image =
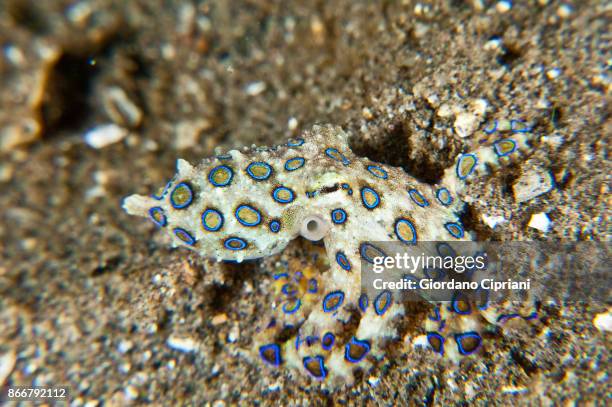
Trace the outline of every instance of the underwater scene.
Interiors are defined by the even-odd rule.
[[[0,401],[1,405],[116,406],[507,406],[609,405],[612,401],[610,350],[612,345],[611,226],[611,165],[608,142],[612,137],[611,2],[558,0],[325,0],[0,0]]]

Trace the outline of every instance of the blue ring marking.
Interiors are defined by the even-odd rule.
[[[359,307],[361,310],[361,311],[365,313],[367,308],[369,304],[369,300],[367,295],[366,294],[362,294],[359,299]]]
[[[471,314],[471,306],[466,295],[460,291],[456,291],[453,296],[451,302],[451,306],[453,311],[458,314],[463,315],[467,315]],[[466,305],[467,303],[467,310],[462,310],[459,306],[458,302],[463,301]]]
[[[237,251],[245,249],[247,247],[247,243],[245,240],[238,237],[230,237],[224,241],[224,247],[229,250],[233,251]],[[231,245],[233,242],[237,242],[241,245],[237,247],[232,247]]]
[[[223,165],[221,165],[214,168],[209,172],[208,179],[210,183],[214,186],[219,187],[224,187],[230,185],[232,181],[233,177],[233,171],[229,166]],[[226,171],[230,174],[229,175],[228,179],[224,182],[220,183],[217,183],[214,179],[215,174],[220,171]]]
[[[325,150],[325,154],[330,158],[341,163],[346,166],[351,162],[340,152],[335,148],[328,148]],[[336,154],[340,157],[334,157],[333,154]]]
[[[479,287],[476,291],[477,301],[476,299],[477,304],[477,308],[480,310],[485,310],[487,309],[489,305],[489,301],[490,291],[481,287]],[[484,293],[484,297],[480,296],[477,295],[480,293]]]
[[[429,206],[429,203],[425,197],[416,189],[413,188],[407,191],[413,201],[419,206],[421,207],[425,207]],[[421,201],[418,200],[420,199]]]
[[[429,279],[431,279],[435,281],[442,281],[445,275],[445,271],[441,269],[435,268],[423,268],[423,274]],[[436,272],[433,276],[429,273],[432,272]]]
[[[259,225],[261,223],[262,219],[261,213],[255,208],[250,205],[244,204],[239,206],[238,206],[235,211],[235,216],[239,223],[245,226],[252,227]],[[255,221],[248,223],[250,222],[245,221],[239,217],[239,213],[241,210],[245,210],[254,212],[257,216],[257,218]]]
[[[438,189],[436,193],[436,197],[441,204],[445,206],[449,206],[453,201],[452,194],[451,196],[450,192],[447,188],[443,187]],[[447,199],[442,199],[445,198],[441,195],[446,193]]]
[[[264,362],[270,364],[271,366],[278,367],[282,362],[280,351],[280,346],[277,344],[271,343],[273,344],[268,344],[260,347],[259,352],[260,356]],[[270,350],[273,355],[266,355]],[[269,356],[273,356],[270,359]]]
[[[392,303],[392,295],[389,290],[385,290],[379,294],[376,298],[374,302],[374,308],[377,315],[382,316],[388,309]],[[384,300],[383,306],[379,303]]]
[[[302,138],[294,138],[296,139],[291,139],[287,142],[287,146],[292,147],[298,147],[304,144],[305,142],[306,141]]]
[[[510,123],[511,131],[514,133],[527,133],[531,131],[532,130],[524,121],[520,120],[511,120]]]
[[[478,333],[474,332],[467,332],[460,334],[455,334],[455,340],[458,346],[459,352],[463,355],[469,355],[475,352],[479,349],[482,342],[482,338]],[[463,341],[466,339],[476,339],[477,343],[473,350],[466,350]]]
[[[402,275],[402,280],[406,280],[415,282],[415,291],[420,289],[419,286],[419,282],[421,281],[419,278],[412,274],[406,274]]]
[[[288,273],[277,273],[279,274],[275,274],[273,277],[274,280],[278,280],[282,278],[287,278],[288,280],[289,276]]]
[[[454,237],[458,239],[463,238],[465,234],[463,228],[459,223],[449,222],[444,225],[448,232]]]
[[[296,337],[295,343],[295,347],[296,351],[299,350],[300,344],[306,341],[300,341],[300,334],[298,330]]]
[[[341,208],[338,208],[331,211],[331,219],[334,224],[342,224],[346,221],[347,217],[345,210]],[[336,218],[340,217],[339,218],[339,219]]]
[[[253,179],[257,181],[263,181],[269,179],[273,171],[272,167],[266,162],[256,161],[257,162],[252,162],[247,166],[246,171],[249,176]],[[263,167],[267,172],[263,175],[256,175],[253,171],[253,167]]]
[[[172,181],[169,181],[162,190],[162,192],[158,195],[153,194],[152,197],[157,200],[163,200],[163,199],[167,193],[172,184]]]
[[[353,190],[352,189],[348,183],[342,183],[341,186],[343,189],[347,190],[347,193],[349,196],[353,194]]]
[[[181,209],[185,208],[191,204],[193,200],[193,191],[191,187],[188,183],[184,182],[180,182],[182,183],[177,184],[173,190],[170,195],[170,202],[173,208],[177,209]],[[177,189],[182,187],[185,187],[189,193],[189,197],[188,199],[185,203],[181,204],[177,204],[174,200],[174,194],[177,190]]]
[[[436,244],[436,251],[441,257],[445,257],[449,256],[452,257],[456,257],[457,255],[456,251],[453,249],[451,245],[446,242],[441,242]]]
[[[373,258],[367,255],[367,250],[370,249],[376,251],[379,256],[385,258],[387,257],[386,253],[384,252],[379,248],[375,246],[370,243],[362,243],[360,246],[360,254],[363,259],[364,260],[371,264],[375,264]]]
[[[178,227],[173,229],[173,232],[177,238],[186,244],[192,246],[194,245],[196,241],[194,237],[186,230]]]
[[[309,356],[303,357],[303,365],[305,369],[309,374],[312,377],[318,380],[322,380],[326,378],[328,373],[326,367],[325,369],[324,361],[323,357],[319,355],[313,357]],[[317,367],[321,374],[316,374],[312,372],[309,368],[309,364],[313,362],[319,363]]]
[[[289,159],[285,162],[284,167],[286,171],[294,171],[299,169],[303,167],[305,163],[305,159],[302,157],[297,157]]]
[[[153,207],[148,210],[149,215],[154,223],[159,227],[163,227],[167,225],[167,218],[162,208],[160,207]],[[155,217],[156,215],[160,216],[159,220]]]
[[[478,159],[476,155],[472,153],[467,153],[469,154],[465,154],[461,155],[461,156],[457,162],[456,169],[456,173],[457,177],[461,180],[465,180],[468,176],[472,174],[477,166],[478,162]],[[461,175],[460,170],[462,162],[468,158],[473,158],[474,162],[467,174],[463,175]]]
[[[300,299],[296,299],[293,304],[293,308],[289,308],[287,307],[288,303],[283,304],[282,309],[284,313],[289,315],[293,314],[298,311],[301,306],[301,301]]]
[[[321,345],[323,349],[328,351],[331,350],[335,342],[335,336],[332,332],[327,332],[323,337],[321,341]]]
[[[499,140],[493,144],[493,145],[495,152],[498,156],[499,157],[503,157],[507,156],[517,150],[517,144],[514,140],[510,139],[502,139],[504,140]],[[508,142],[512,144],[513,146],[511,150],[506,152],[503,152],[500,147],[501,143],[508,143]]]
[[[533,311],[530,315],[526,316],[523,316],[524,321],[525,320],[530,320],[535,319],[539,316],[538,315],[537,311]]]
[[[485,133],[489,135],[494,133],[497,130],[498,126],[498,122],[499,121],[495,120],[491,123],[491,127],[486,127],[483,129]]]
[[[427,339],[429,344],[435,352],[440,354],[443,355],[444,353],[444,345],[445,339],[443,336],[436,332],[427,332]],[[439,347],[434,345],[431,340],[438,340],[439,342]]]
[[[280,187],[276,187],[273,191],[272,196],[275,201],[279,203],[284,204],[292,202],[295,198],[295,194],[292,190],[288,188],[283,186],[278,186]],[[282,199],[278,198],[278,193],[284,191],[285,191],[289,192],[290,196],[290,197],[286,199]]]
[[[204,211],[201,216],[201,220],[203,228],[208,231],[213,232],[217,231],[222,228],[222,227],[224,223],[224,219],[223,215],[220,211],[213,209],[208,208]],[[219,221],[217,227],[209,227],[206,223],[206,218],[208,214],[214,214],[218,216],[219,217]]]
[[[281,289],[282,293],[288,296],[295,294],[297,291],[297,290],[293,285],[289,283],[285,283],[282,287]]]
[[[384,180],[388,179],[388,172],[381,167],[376,165],[367,165],[367,170],[373,175],[378,178],[384,179]]]
[[[234,158],[229,154],[224,154],[222,155],[218,155],[215,157],[219,160],[231,160]]]
[[[324,313],[331,312],[335,311],[340,308],[344,300],[344,293],[339,290],[327,294],[323,300],[322,304]],[[331,306],[327,303],[331,301],[336,301],[336,304]]]
[[[318,282],[315,278],[311,278],[308,282],[308,286],[307,291],[310,293],[316,293],[318,289]]]
[[[361,190],[361,196],[362,202],[367,209],[375,209],[380,203],[380,198],[377,192],[373,189],[369,187],[363,187]],[[367,203],[365,199],[365,193],[366,193],[369,192],[373,194],[376,199],[374,203],[370,204]]]
[[[270,221],[269,226],[270,231],[273,233],[277,233],[280,231],[281,225],[279,221],[275,219],[275,220]]]
[[[352,268],[350,263],[348,259],[345,254],[341,251],[336,252],[336,261],[339,266],[346,271],[351,271]]]
[[[437,305],[434,309],[435,318],[430,316],[428,316],[429,319],[435,322],[437,322],[441,320],[440,309]]]
[[[357,363],[364,359],[372,348],[369,342],[365,340],[359,340],[353,336],[350,341],[346,344],[345,349],[345,360],[346,360],[352,363]],[[350,354],[353,346],[359,347],[362,353],[355,357]]]
[[[394,228],[395,233],[399,240],[403,242],[404,243],[413,245],[416,244],[417,238],[417,233],[416,229],[411,221],[408,220],[403,218],[401,218],[396,221]],[[412,240],[408,240],[403,237],[399,232],[398,228],[399,228],[400,224],[402,224],[406,225],[411,229],[413,236]]]

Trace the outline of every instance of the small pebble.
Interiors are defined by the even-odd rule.
[[[603,313],[597,314],[593,320],[594,326],[601,331],[612,332],[612,309],[607,310],[609,311]],[[1,384],[1,379],[0,382]]]
[[[218,314],[213,317],[211,321],[212,325],[216,326],[224,323],[227,322],[228,318],[226,314],[224,313],[220,314]]]
[[[557,16],[564,19],[569,17],[572,13],[573,9],[570,5],[566,4],[562,4],[557,10]]]
[[[512,7],[512,2],[506,0],[502,0],[496,4],[496,11],[500,13],[505,13],[509,11]]]
[[[553,80],[557,78],[561,75],[561,70],[558,68],[550,68],[546,73],[548,79]]]
[[[13,370],[16,362],[16,354],[12,351],[8,351],[8,352],[0,356],[0,387],[2,387],[6,380]]]
[[[196,350],[198,346],[196,341],[189,337],[180,337],[172,335],[167,339],[167,345],[171,348],[179,351],[189,353],[187,352],[192,352]]]
[[[126,340],[119,342],[118,348],[117,348],[120,353],[124,354],[131,350],[133,345],[132,342]]]
[[[124,394],[126,398],[130,400],[134,400],[138,398],[138,390],[135,386],[129,385],[124,389]]]
[[[538,230],[545,233],[549,231],[551,224],[551,222],[547,214],[542,212],[542,213],[533,214],[527,226]]]
[[[477,129],[479,125],[480,119],[475,114],[467,112],[464,112],[457,114],[454,124],[455,133],[461,138],[465,138],[471,136]]]
[[[297,129],[298,125],[298,121],[295,117],[291,117],[288,121],[288,128],[290,131],[294,131]]]
[[[112,121],[122,126],[131,127],[136,127],[141,123],[143,116],[141,109],[133,102],[122,88],[114,86],[106,90],[103,95],[103,107],[105,112]]]
[[[240,330],[238,325],[236,323],[231,329],[227,337],[227,341],[231,343],[235,343],[239,338],[240,334]]]
[[[261,81],[258,81],[250,83],[245,87],[245,92],[250,96],[254,96],[258,95],[262,93],[266,90],[267,86],[265,82]]]
[[[198,119],[194,120],[189,120],[181,121],[176,124],[174,145],[177,150],[183,150],[192,148],[198,144],[202,133],[203,132],[211,128],[211,123],[205,119]]]
[[[119,142],[127,136],[128,131],[114,124],[104,124],[106,125],[101,125],[87,131],[84,137],[87,144],[96,149],[100,149],[112,144]]]
[[[483,221],[492,229],[494,229],[497,225],[502,224],[507,222],[507,218],[506,220],[503,216],[491,216],[484,214],[482,216]]]
[[[374,117],[374,116],[370,109],[366,107],[365,106],[362,110],[362,117],[368,121],[373,119]]]

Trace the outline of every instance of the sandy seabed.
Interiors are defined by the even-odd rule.
[[[193,161],[245,145],[278,145],[316,123],[338,124],[352,135],[351,146],[357,154],[402,168],[424,182],[435,183],[459,153],[475,144],[488,118],[526,120],[539,138],[527,160],[497,170],[470,185],[463,222],[481,240],[605,240],[609,238],[610,166],[608,146],[612,127],[610,117],[610,2],[601,1],[410,1],[185,1],[117,0],[63,1],[5,0],[0,3],[0,319],[0,385],[69,385],[73,405],[357,405],[561,405],[606,404],[610,396],[610,316],[607,303],[544,304],[540,324],[508,335],[490,333],[485,352],[458,365],[441,359],[425,348],[399,352],[392,344],[388,358],[360,376],[353,387],[330,391],[300,375],[269,369],[246,357],[262,311],[269,308],[271,271],[277,262],[297,258],[316,248],[297,240],[282,255],[240,265],[215,263],[167,246],[167,240],[147,222],[127,216],[121,209],[121,198],[131,193],[151,193],[173,175],[176,157]],[[518,201],[512,187],[524,173],[551,174],[555,186],[544,194]],[[417,309],[400,324],[403,340],[421,334]],[[484,101],[487,107],[474,129],[456,121]],[[543,213],[551,224],[542,225]]]

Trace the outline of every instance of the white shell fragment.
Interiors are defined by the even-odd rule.
[[[507,219],[502,216],[498,216],[492,215],[490,216],[486,214],[481,215],[484,222],[484,223],[492,229],[494,229],[496,226],[507,222]]]
[[[554,182],[551,174],[549,171],[541,169],[533,169],[524,173],[513,186],[514,196],[518,203],[528,201],[538,196],[548,192],[554,187]]]
[[[546,233],[550,230],[551,222],[547,214],[542,212],[542,213],[533,214],[528,224],[529,227],[539,230]]]
[[[474,133],[477,129],[480,121],[479,117],[472,113],[466,112],[462,112],[457,115],[454,124],[454,128],[456,133],[459,137],[464,138],[468,137]]]
[[[167,345],[171,348],[183,352],[192,352],[197,350],[197,345],[196,341],[192,338],[188,337],[182,337],[171,335],[167,340]]]
[[[603,313],[597,314],[593,320],[594,326],[601,331],[612,332],[612,314],[611,310],[607,310],[609,311]]]
[[[84,137],[87,144],[93,148],[100,149],[120,141],[127,136],[128,132],[127,130],[114,124],[105,124],[93,128],[87,131]]]

